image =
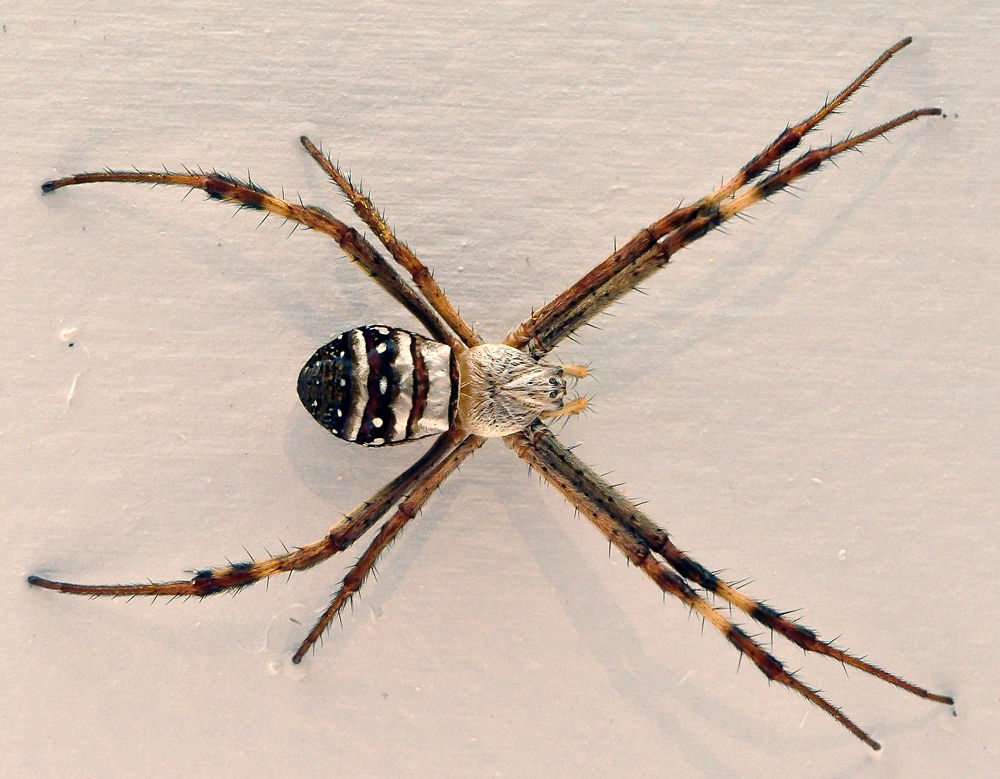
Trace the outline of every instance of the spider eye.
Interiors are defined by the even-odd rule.
[[[553,390],[549,393],[549,397],[555,399],[558,395],[558,390]]]
[[[558,379],[554,377],[550,377],[549,382],[549,384],[553,386],[557,386],[558,384]]]

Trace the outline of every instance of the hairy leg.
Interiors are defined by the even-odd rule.
[[[679,599],[720,631],[741,654],[745,655],[770,679],[791,688],[821,708],[867,744],[877,750],[878,744],[834,706],[803,684],[776,659],[740,628],[709,604],[688,582],[716,594],[762,624],[773,629],[803,649],[832,657],[921,697],[948,704],[953,702],[950,697],[933,694],[846,653],[819,639],[814,632],[790,621],[773,609],[746,596],[679,551],[669,539],[668,535],[621,493],[609,484],[559,442],[543,424],[535,423],[529,430],[507,436],[504,441],[540,475],[553,486],[637,567],[641,569],[665,592]],[[654,553],[663,556],[664,562],[655,557]]]
[[[787,128],[763,151],[746,164],[729,182],[692,205],[676,209],[634,236],[613,254],[596,266],[572,286],[535,312],[508,335],[504,343],[527,351],[538,360],[564,339],[644,281],[669,262],[675,252],[714,229],[757,201],[766,198],[819,167],[826,160],[919,117],[940,114],[940,109],[932,108],[910,111],[865,133],[847,139],[843,142],[807,152],[785,169],[774,173],[740,195],[736,194],[798,145],[803,137],[852,95],[894,54],[910,42],[908,37],[886,51],[841,93],[804,121]]]
[[[120,171],[107,170],[102,172],[84,173],[46,182],[41,187],[46,194],[68,186],[90,183],[142,183],[183,187],[204,191],[211,199],[229,202],[243,208],[257,210],[283,218],[333,238],[348,257],[380,286],[409,311],[427,328],[432,338],[453,347],[463,348],[461,343],[420,294],[416,292],[364,237],[355,230],[318,207],[294,203],[277,197],[255,184],[217,173]]]
[[[406,524],[413,519],[431,496],[468,456],[482,445],[486,439],[476,436],[468,436],[415,485],[412,491],[400,505],[393,516],[383,524],[372,543],[345,577],[338,593],[293,656],[293,662],[297,664],[321,637],[332,621],[360,589],[381,554],[393,541]]]
[[[306,137],[302,136],[300,141],[306,150],[341,190],[358,216],[369,226],[396,261],[409,273],[414,283],[428,302],[467,347],[481,344],[482,340],[462,318],[433,277],[430,271],[413,253],[406,244],[398,240],[370,199],[354,187],[349,177],[344,175],[332,161]]]
[[[28,577],[29,584],[51,590],[94,597],[177,596],[203,597],[221,592],[238,590],[274,575],[307,569],[348,548],[369,529],[409,490],[422,481],[456,444],[456,435],[450,432],[441,435],[430,449],[413,465],[346,516],[322,540],[264,560],[238,563],[199,571],[191,579],[156,583],[120,585],[88,585],[54,581],[37,576]]]

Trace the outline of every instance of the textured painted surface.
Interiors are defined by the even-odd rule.
[[[1,582],[6,681],[0,688],[0,760],[15,776],[236,774],[368,776],[765,776],[794,771],[818,777],[985,775],[997,764],[998,664],[997,538],[1000,342],[995,170],[998,12],[994,3],[739,4],[579,3],[562,10],[515,4],[356,4],[344,10],[218,3],[118,11],[109,3],[0,12],[4,120],[0,125],[0,291],[5,347],[0,353],[0,522],[12,562]],[[622,488],[706,565],[754,580],[745,588],[857,652],[958,699],[957,716],[791,651],[782,656],[877,735],[885,747],[877,758],[809,706],[736,665],[735,652],[660,595],[498,443],[480,450],[399,538],[352,614],[313,659],[291,668],[293,645],[352,559],[228,598],[196,603],[96,603],[28,590],[28,572],[96,582],[164,578],[312,540],[415,458],[411,446],[372,451],[335,441],[302,410],[294,389],[301,363],[338,332],[370,322],[420,329],[325,241],[163,189],[96,187],[42,197],[36,187],[51,176],[110,166],[219,168],[349,217],[349,211],[296,141],[306,131],[355,175],[481,334],[495,340],[641,226],[710,189],[904,34],[917,41],[816,139],[817,144],[916,106],[942,105],[949,118],[905,130],[754,211],[754,221],[702,240],[555,358],[590,365],[595,412],[568,422],[560,438]]]

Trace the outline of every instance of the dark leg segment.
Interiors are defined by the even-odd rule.
[[[370,199],[354,187],[352,183],[329,158],[306,137],[302,136],[300,141],[306,150],[341,190],[358,216],[370,227],[393,257],[410,275],[416,286],[434,309],[467,347],[483,343],[481,339],[463,319],[434,279],[430,271],[412,252],[406,244],[398,240]]]

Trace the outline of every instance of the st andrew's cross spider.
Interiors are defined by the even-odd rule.
[[[335,598],[292,657],[297,664],[362,585],[381,554],[444,481],[487,438],[498,437],[589,520],[636,568],[715,628],[768,678],[798,692],[875,750],[881,746],[817,691],[805,685],[763,646],[707,600],[709,593],[806,651],[831,657],[920,697],[952,705],[952,698],[927,691],[821,640],[816,633],[723,580],[680,550],[662,528],[558,441],[543,420],[582,412],[587,402],[579,398],[564,403],[568,380],[587,376],[583,367],[542,362],[555,346],[667,264],[680,249],[821,166],[826,161],[922,116],[940,115],[939,108],[917,109],[835,144],[809,150],[781,169],[778,164],[811,130],[848,100],[883,64],[912,41],[908,37],[887,50],[842,92],[805,120],[786,129],[724,185],[691,205],[678,207],[642,231],[510,332],[501,344],[486,344],[461,317],[423,264],[394,235],[370,200],[305,136],[300,143],[341,190],[356,213],[413,281],[411,285],[363,236],[322,209],[286,201],[253,184],[215,173],[116,171],[80,174],[44,183],[43,192],[83,183],[108,182],[166,184],[202,190],[211,198],[272,214],[332,237],[348,257],[422,323],[434,340],[397,328],[376,326],[351,329],[317,351],[302,370],[297,384],[300,398],[313,417],[337,436],[368,446],[391,445],[437,434],[437,439],[421,458],[337,523],[322,540],[274,557],[199,571],[190,580],[130,585],[80,585],[30,576],[30,584],[58,591],[93,596],[203,596],[240,589],[275,574],[307,569],[350,547],[396,504],[396,509],[343,581]]]

